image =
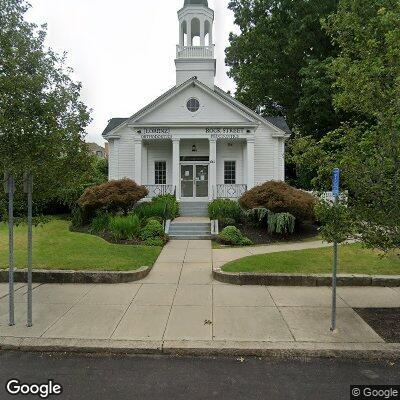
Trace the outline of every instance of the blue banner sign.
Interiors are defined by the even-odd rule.
[[[334,197],[338,197],[340,193],[340,169],[336,168],[333,170],[332,185],[332,189],[333,195]]]

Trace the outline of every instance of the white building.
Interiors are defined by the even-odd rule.
[[[176,67],[176,85],[144,108],[128,118],[112,118],[102,135],[109,143],[109,179],[114,180],[128,177],[149,188],[149,197],[173,192],[181,202],[191,201],[206,202],[215,198],[238,198],[248,189],[269,180],[284,180],[284,166],[285,140],[291,135],[284,118],[263,118],[233,98],[214,84],[217,63],[214,57],[213,31],[214,13],[208,6],[207,0],[185,0],[184,6],[178,13],[180,34],[175,63]]]

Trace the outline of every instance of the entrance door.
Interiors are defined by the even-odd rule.
[[[204,197],[208,197],[208,165],[196,165],[195,168],[196,172],[195,177],[196,177],[195,184],[195,197],[204,198]]]
[[[181,165],[181,198],[208,198],[208,165],[196,165],[191,164],[189,165]]]

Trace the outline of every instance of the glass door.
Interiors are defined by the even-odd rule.
[[[208,165],[195,165],[195,172],[196,170],[195,179],[195,197],[201,198],[208,197]]]
[[[181,165],[181,197],[184,198],[193,198],[194,196],[194,165]]]

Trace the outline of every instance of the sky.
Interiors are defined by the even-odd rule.
[[[174,60],[179,37],[177,11],[183,6],[184,0],[29,0],[32,7],[27,15],[27,19],[40,25],[46,23],[48,27],[47,46],[60,53],[68,52],[67,64],[74,69],[73,79],[82,82],[82,99],[92,111],[91,115],[93,120],[87,130],[86,141],[104,144],[101,134],[111,117],[129,117],[176,84]],[[209,7],[215,10],[214,41],[216,47],[217,69],[216,84],[226,90],[235,91],[235,84],[227,75],[227,69],[224,63],[224,51],[228,44],[229,32],[237,32],[232,12],[227,8],[229,0],[209,0]]]

